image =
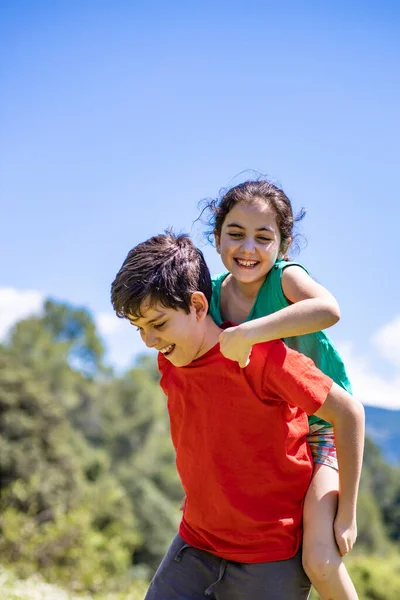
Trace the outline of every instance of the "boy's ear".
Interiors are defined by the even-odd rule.
[[[197,320],[203,320],[207,316],[208,310],[209,305],[207,299],[204,294],[205,293],[199,292],[193,292],[191,299],[191,306],[195,309]]]
[[[219,236],[216,230],[214,230],[214,236],[216,248],[217,252],[220,253],[220,234]]]

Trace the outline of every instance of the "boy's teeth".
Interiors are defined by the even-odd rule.
[[[173,349],[174,345],[175,344],[170,344],[170,345],[160,350],[160,352],[164,354],[169,352]]]

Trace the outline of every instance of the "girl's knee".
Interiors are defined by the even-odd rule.
[[[304,570],[311,581],[314,583],[318,581],[327,581],[336,576],[342,563],[342,560],[336,547],[325,546],[316,546],[303,548],[302,562]]]

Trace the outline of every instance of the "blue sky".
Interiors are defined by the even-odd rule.
[[[45,295],[90,308],[100,324],[114,364],[127,365],[140,347],[135,331],[112,317],[109,301],[109,285],[130,247],[170,225],[190,232],[200,198],[215,196],[220,188],[245,178],[241,171],[254,168],[281,183],[297,211],[304,205],[308,211],[300,229],[308,243],[298,257],[317,279],[338,296],[343,318],[329,333],[344,352],[364,402],[400,406],[399,210],[397,178],[400,162],[400,4],[393,2],[252,2],[132,2],[3,1],[0,6],[0,167],[1,171],[0,254],[0,333],[15,319],[38,307]],[[213,247],[204,248],[212,273],[223,269]]]

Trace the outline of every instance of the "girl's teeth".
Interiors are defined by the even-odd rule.
[[[258,263],[255,262],[257,261],[247,261],[239,260],[238,258],[237,262],[241,265],[246,266],[253,266]]]

